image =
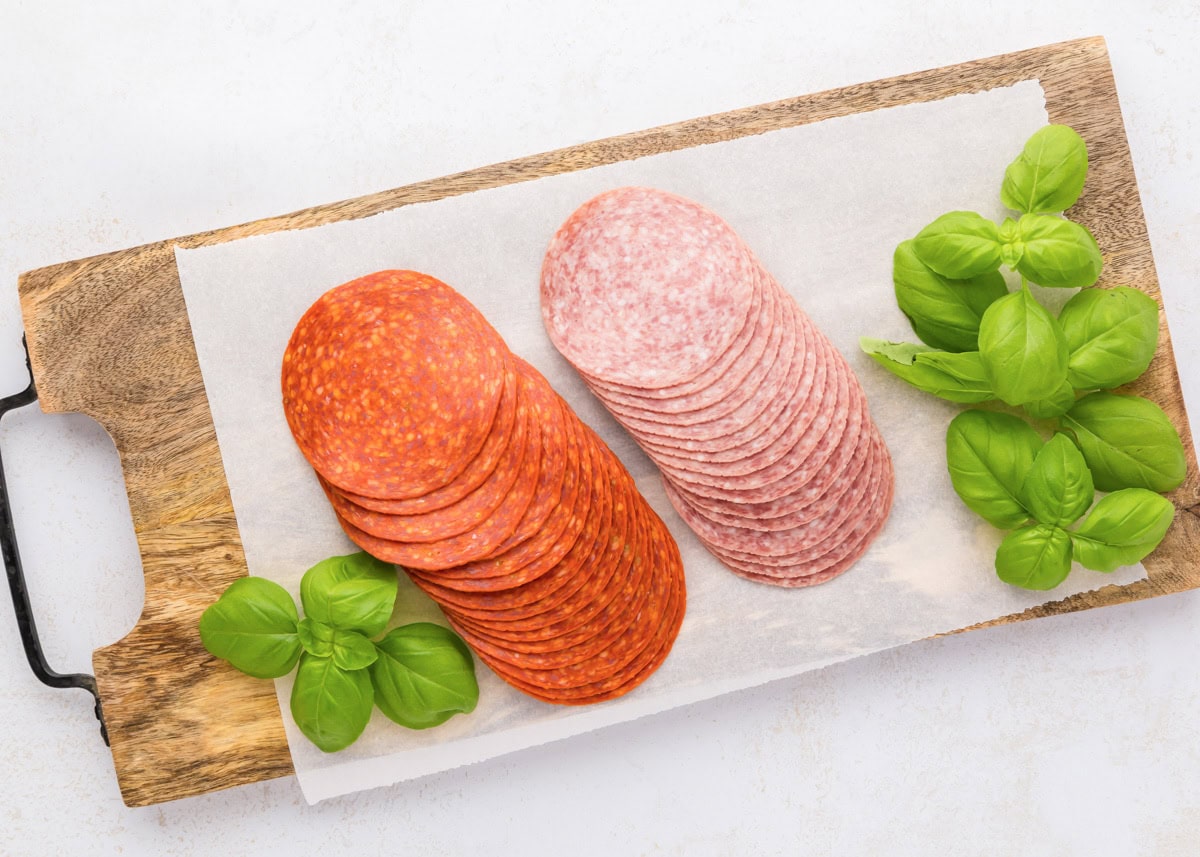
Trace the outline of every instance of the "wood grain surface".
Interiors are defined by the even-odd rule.
[[[199,247],[250,236],[359,218],[414,203],[889,106],[928,101],[1038,78],[1044,88],[1050,121],[1072,124],[1088,142],[1092,167],[1083,197],[1070,214],[1092,229],[1105,255],[1103,285],[1128,284],[1161,299],[1109,59],[1102,38],[1089,38],[794,98],[563,149],[295,213],[35,270],[20,277],[19,290],[34,378],[44,411],[88,413],[110,433],[120,454],[146,579],[145,609],[131,634],[94,654],[94,664],[122,794],[129,805],[146,805],[292,773],[291,762],[272,683],[246,677],[206,654],[196,631],[199,615],[246,567],[176,270],[172,246]],[[1146,562],[1150,579],[1126,586],[1108,587],[997,620],[996,624],[1150,597],[1200,586],[1200,571],[1193,559],[1200,548],[1200,483],[1164,312],[1160,348],[1149,372],[1130,388],[1163,406],[1185,439],[1189,468],[1187,482],[1171,496],[1180,512],[1163,545]]]

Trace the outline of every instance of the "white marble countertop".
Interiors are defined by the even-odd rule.
[[[285,3],[40,3],[0,0],[0,283],[0,395],[24,387],[16,276],[31,268],[346,198],[548,149],[738,107],[1086,35],[1107,37],[1185,392],[1194,412],[1200,399],[1200,108],[1200,5],[1189,2],[926,3],[670,3],[544,4]],[[435,854],[865,854],[1184,855],[1200,838],[1200,670],[1200,592],[1147,602],[925,642],[590,735],[405,784],[307,806],[290,778],[139,810],[124,808],[85,693],[44,689],[26,666],[10,607],[0,605],[0,854],[380,854],[384,849]],[[91,651],[123,636],[140,612],[143,585],[117,458],[106,434],[87,418],[26,409],[7,416],[0,433],[24,561],[47,655],[59,671],[89,671]]]

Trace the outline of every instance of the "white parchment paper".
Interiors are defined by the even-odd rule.
[[[187,307],[250,572],[278,581],[297,595],[302,572],[328,555],[351,552],[310,470],[291,439],[280,406],[279,365],[294,323],[321,292],[353,278],[388,267],[430,272],[462,292],[614,448],[680,544],[688,577],[688,612],[672,656],[644,685],[620,700],[581,709],[552,706],[524,697],[479,664],[480,702],[476,712],[429,731],[406,731],[376,712],[362,740],[343,752],[326,756],[306,741],[288,716],[289,679],[276,683],[296,772],[308,801],[408,779],[550,741],[959,628],[1100,586],[1144,578],[1140,565],[1105,576],[1076,567],[1065,585],[1047,595],[1022,591],[998,582],[991,563],[1001,535],[958,502],[945,475],[944,428],[959,408],[918,393],[872,364],[856,347],[859,335],[914,339],[891,294],[892,248],[943,211],[966,208],[1000,218],[998,191],[1003,170],[1033,131],[1047,122],[1042,90],[1035,81],[1013,87],[867,113],[407,207],[367,219],[175,252]],[[701,546],[666,501],[653,466],[587,391],[544,334],[538,304],[538,271],[552,231],[579,205],[603,189],[638,183],[674,191],[710,206],[734,227],[855,367],[896,464],[896,499],[886,530],[854,569],[829,584],[792,591],[746,582],[723,569]],[[403,579],[395,623],[441,619],[437,607]]]

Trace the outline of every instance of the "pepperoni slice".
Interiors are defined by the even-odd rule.
[[[300,319],[284,352],[281,379],[284,412],[297,444],[314,469],[331,485],[369,497],[412,498],[443,486],[464,471],[479,452],[490,431],[503,387],[506,347],[497,333],[471,304],[447,285],[427,275],[409,271],[386,271],[364,277],[325,293]]]

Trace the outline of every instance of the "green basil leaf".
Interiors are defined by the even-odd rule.
[[[1128,488],[1109,494],[1100,500],[1081,526],[1071,534],[1075,559],[1088,568],[1103,572],[1110,572],[1121,566],[1138,563],[1151,553],[1163,539],[1173,520],[1175,513],[1175,506],[1164,497],[1146,489]]]
[[[915,251],[912,240],[898,244],[893,257],[893,280],[897,303],[910,322],[914,331],[921,340],[932,347],[954,352],[977,351],[978,328],[983,313],[992,302],[1007,293],[1007,285],[998,270],[984,273],[971,279],[953,280],[939,274],[919,259]]]
[[[1057,526],[1040,523],[1016,530],[1005,537],[997,551],[995,566],[999,578],[1005,582],[1022,588],[1042,591],[1052,589],[1062,583],[1070,572],[1072,558],[1072,542],[1066,531]]]
[[[344,556],[331,557],[307,570],[301,582],[301,598],[305,612],[308,617],[342,630],[357,630],[371,637],[383,631],[392,615],[397,593],[398,583],[395,568],[363,552]]]
[[[984,314],[980,325],[979,348],[983,365],[989,381],[998,398],[1013,406],[1053,397],[1066,379],[1068,356],[1066,342],[1058,323],[1035,299],[1026,285],[1019,290],[995,301]]]
[[[1024,247],[1020,237],[1019,227],[1016,221],[1011,218],[1006,218],[1001,224],[999,230],[999,239],[1001,243],[1001,263],[1011,268],[1015,269],[1024,251]]]
[[[1181,484],[1186,474],[1186,457],[1178,432],[1159,406],[1141,397],[1096,392],[1082,398],[1060,419],[1060,423],[1079,447],[1093,475],[1097,489],[1107,492],[1133,487],[1159,492],[1171,491]]]
[[[297,630],[300,642],[305,652],[318,657],[331,657],[333,653],[333,645],[336,632],[331,626],[316,620],[311,617],[306,617],[299,622]]]
[[[1023,484],[1021,493],[1024,505],[1039,523],[1066,526],[1077,520],[1091,505],[1095,496],[1093,478],[1078,448],[1064,435],[1056,434],[1038,452]]]
[[[342,669],[348,671],[365,669],[377,660],[378,652],[375,646],[368,638],[356,631],[344,631],[340,630],[335,632],[332,649],[332,657],[335,664]]]
[[[305,736],[324,752],[332,752],[343,749],[355,741],[363,732],[370,718],[375,694],[367,670],[350,671],[339,668],[332,658],[317,657],[306,653],[301,656],[290,702],[291,712],[297,725]]]
[[[1048,125],[1033,134],[1024,147],[1023,151],[1006,169],[1001,190],[1001,200],[1008,208],[1027,213],[1064,211],[1077,201],[1085,181],[1088,167],[1087,149],[1083,139],[1067,125]]]
[[[1073,296],[1062,309],[1058,318],[1069,348],[1068,379],[1076,389],[1109,389],[1132,381],[1146,371],[1157,349],[1159,329],[1159,312],[1157,302],[1146,294],[1125,286],[1119,286],[1112,289],[1086,289]]]
[[[998,269],[1001,259],[1001,248],[998,229],[995,223],[974,212],[954,211],[941,216],[923,229],[913,241],[913,247],[919,259],[938,274],[953,279],[969,279]]]
[[[1025,403],[1022,407],[1033,419],[1049,419],[1058,417],[1066,413],[1076,402],[1075,389],[1068,381],[1064,381],[1058,390],[1050,397]]]
[[[1104,260],[1094,238],[1084,226],[1055,216],[1042,214],[1025,214],[1018,223],[1022,252],[1015,266],[1020,273],[1031,281],[1045,287],[1077,288],[1091,286],[1098,280]]]
[[[380,655],[370,669],[377,704],[387,717],[408,728],[421,729],[439,725],[457,713],[470,713],[479,699],[472,655],[463,641],[449,629],[430,623],[415,623],[394,629],[375,644]]]
[[[947,465],[954,489],[966,505],[989,522],[1003,530],[1024,524],[1031,516],[1021,497],[1021,488],[1043,442],[1036,431],[1021,419],[1007,414],[968,410],[955,417],[950,424],[946,436]]]
[[[256,678],[274,678],[287,674],[296,663],[301,647],[297,632],[298,614],[292,596],[280,585],[261,577],[246,577],[236,581],[202,614],[199,624],[199,634],[206,649],[216,657],[226,660],[239,670]]]
[[[950,353],[907,343],[893,343],[864,337],[860,339],[860,347],[877,363],[915,387],[944,399],[960,403],[977,403],[995,398],[991,390],[977,352]]]

